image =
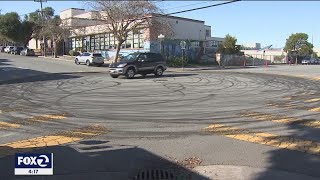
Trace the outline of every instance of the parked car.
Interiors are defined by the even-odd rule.
[[[153,53],[133,53],[126,56],[124,56],[120,61],[120,62],[110,64],[109,69],[110,75],[112,78],[116,78],[120,76],[120,75],[124,75],[128,78],[134,78],[135,74],[140,74],[143,76],[145,76],[152,73],[156,76],[162,76],[164,71],[167,69],[166,62],[162,56],[161,54]]]
[[[22,50],[25,48],[21,47],[16,47],[16,46],[11,50],[11,54],[19,55],[21,51]]]
[[[101,53],[95,53],[85,52],[81,54],[77,56],[76,56],[75,60],[75,64],[80,65],[78,64],[84,63],[88,66],[92,65],[93,64],[97,64],[98,66],[102,66],[104,63],[104,58]]]
[[[302,64],[303,65],[312,63],[311,62],[310,57],[307,57],[303,58],[301,62]]]
[[[311,58],[310,61],[311,64],[318,64],[319,63],[318,59],[314,58]]]
[[[35,53],[33,49],[26,48],[22,50],[21,49],[20,55],[25,56],[35,56]]]
[[[313,63],[314,64],[320,64],[320,60],[318,58],[314,58]]]
[[[304,65],[305,64],[318,64],[318,62],[319,64],[318,59],[309,57],[305,57],[302,61],[301,63]]]
[[[11,51],[14,47],[15,46],[7,46],[4,50],[5,53],[10,53]]]
[[[7,47],[5,46],[0,46],[0,52],[4,52],[4,49]]]

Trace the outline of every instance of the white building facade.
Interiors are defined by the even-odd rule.
[[[149,29],[142,29],[137,32],[130,32],[127,39],[123,44],[121,48],[123,50],[132,50],[130,51],[141,50],[155,52],[160,52],[160,40],[164,44],[170,42],[167,40],[177,40],[175,41],[184,40],[190,42],[190,47],[202,49],[200,48],[216,49],[218,44],[223,42],[224,38],[211,37],[211,26],[205,25],[204,21],[197,20],[180,17],[157,15],[157,17],[169,24],[171,33],[162,40],[157,38],[160,34],[155,34]],[[93,12],[88,12],[83,9],[70,8],[65,10],[60,13],[60,16],[66,27],[72,27],[72,32],[68,39],[65,42],[65,53],[70,50],[93,51],[109,51],[115,49],[117,42],[113,34],[105,30],[106,24],[99,20],[93,18]],[[171,50],[176,48],[171,45]]]

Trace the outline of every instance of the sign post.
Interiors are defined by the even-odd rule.
[[[183,52],[182,57],[182,72],[184,69],[184,64],[185,54],[186,42],[185,41],[181,41],[180,44],[181,50],[182,48],[182,54]]]

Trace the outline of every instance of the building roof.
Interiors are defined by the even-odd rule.
[[[85,12],[85,9],[77,8],[70,8],[62,10],[61,9],[60,13],[64,11],[72,9],[77,10],[84,10]]]
[[[158,16],[171,18],[176,19],[187,20],[188,21],[199,22],[204,23],[205,21],[198,20],[187,18],[176,16],[169,15],[163,14],[153,14],[153,16]]]

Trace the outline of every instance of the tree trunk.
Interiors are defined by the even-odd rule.
[[[57,58],[57,42],[55,41],[53,42],[54,54],[54,58]]]
[[[118,41],[116,49],[115,62],[116,64],[118,62],[119,54],[121,46],[124,41]]]

